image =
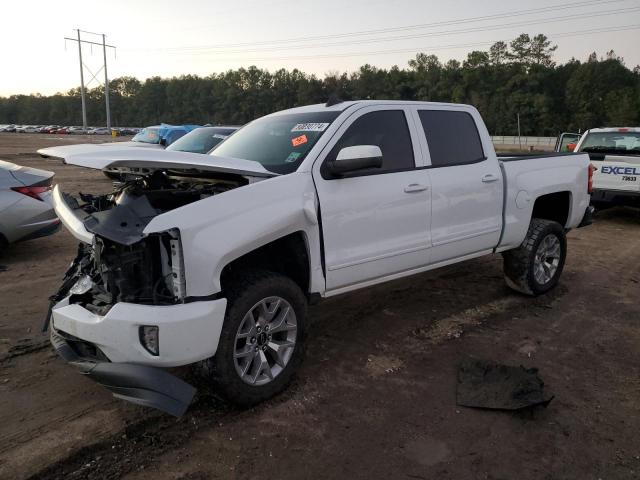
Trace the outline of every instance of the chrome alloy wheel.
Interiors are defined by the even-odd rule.
[[[534,268],[534,275],[536,280],[540,285],[544,285],[552,279],[556,272],[560,263],[561,247],[559,238],[555,235],[549,234],[541,241],[536,251],[533,268]]]
[[[267,384],[277,377],[287,365],[293,353],[296,344],[297,330],[296,316],[293,308],[286,300],[280,297],[274,296],[265,298],[254,305],[244,317],[236,334],[234,349],[234,361],[236,372],[245,383],[255,386]]]

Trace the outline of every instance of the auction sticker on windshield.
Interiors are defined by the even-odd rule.
[[[301,132],[305,131],[310,132],[323,132],[329,125],[329,123],[300,123],[302,124],[297,124],[292,128],[291,132]]]
[[[306,135],[302,134],[304,135],[301,135],[292,139],[291,142],[294,147],[300,146],[301,145],[307,143],[308,139]]]

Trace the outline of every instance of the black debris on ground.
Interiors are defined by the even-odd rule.
[[[490,362],[474,360],[463,362],[460,366],[458,372],[457,395],[457,404],[461,406],[477,408],[515,411],[540,405],[546,407],[553,398],[550,394],[544,392],[544,383],[538,375],[538,369],[502,365]]]

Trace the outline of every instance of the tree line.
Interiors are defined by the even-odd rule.
[[[152,77],[143,81],[127,76],[110,80],[111,117],[113,126],[142,126],[160,123],[231,124],[239,125],[271,112],[301,105],[325,102],[331,94],[343,99],[386,99],[468,103],[476,106],[483,115],[490,132],[495,135],[512,135],[517,133],[517,117],[519,113],[523,135],[552,136],[563,130],[575,131],[600,126],[640,125],[640,65],[631,70],[612,50],[601,58],[594,52],[584,62],[574,59],[559,65],[552,60],[557,47],[544,35],[522,34],[510,42],[497,42],[486,51],[471,51],[463,62],[451,60],[444,63],[435,55],[419,53],[403,68],[381,69],[366,63],[353,73],[332,73],[320,78],[295,69],[271,72],[253,66],[202,77],[193,75],[168,78]],[[81,125],[80,88],[75,88],[67,92],[48,96],[36,94],[0,97],[0,123]],[[87,90],[87,112],[89,125],[105,125],[104,87]]]

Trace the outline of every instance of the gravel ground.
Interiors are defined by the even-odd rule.
[[[513,293],[503,284],[501,256],[482,258],[324,301],[311,308],[307,358],[293,386],[280,396],[253,409],[238,410],[202,392],[184,418],[176,419],[113,399],[104,389],[79,375],[54,355],[40,331],[49,295],[57,289],[63,271],[74,255],[76,241],[66,232],[12,246],[0,256],[0,306],[0,478],[83,479],[119,478],[142,479],[268,478],[547,479],[625,479],[640,478],[640,376],[640,210],[618,208],[599,213],[593,226],[569,233],[569,254],[561,283],[552,293],[533,299]],[[519,414],[462,408],[455,405],[456,366],[466,359],[485,359],[512,365],[536,366],[555,398],[547,408]],[[0,134],[0,159],[55,171],[57,182],[68,192],[108,192],[111,183],[99,173],[39,158],[34,150],[42,146],[85,142],[88,137],[18,134]]]

